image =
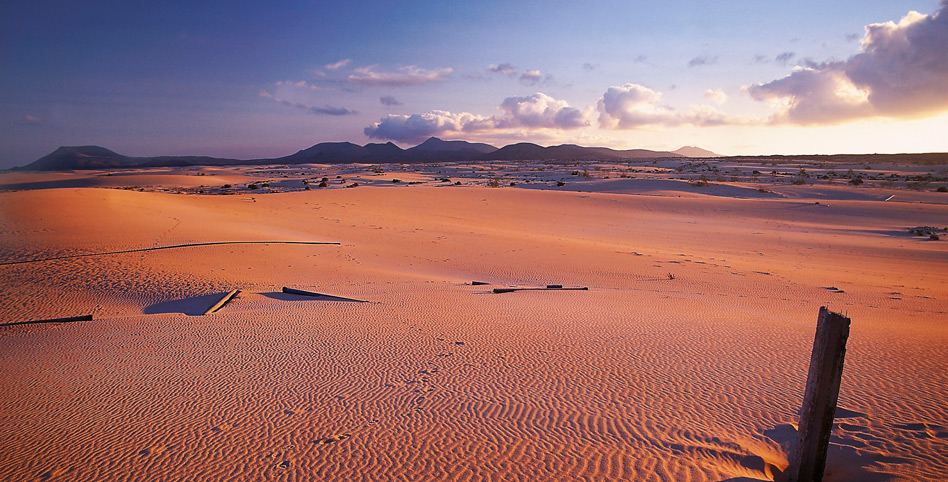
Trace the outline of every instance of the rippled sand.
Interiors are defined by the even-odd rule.
[[[853,321],[826,480],[945,480],[948,475],[948,244],[910,235],[905,228],[948,223],[948,197],[912,192],[913,202],[887,202],[856,188],[804,186],[767,194],[734,184],[703,191],[669,180],[590,180],[585,192],[544,188],[396,184],[387,179],[378,185],[266,194],[214,196],[85,187],[0,192],[1,262],[175,244],[236,240],[337,241],[337,245],[219,245],[0,265],[0,323],[93,313],[94,322],[0,327],[0,480],[770,480],[788,462],[819,306],[848,314]],[[527,291],[493,295],[492,287],[543,285],[586,286],[589,291]],[[215,314],[200,314],[232,288],[242,292]],[[283,285],[344,298],[311,298],[281,293]]]

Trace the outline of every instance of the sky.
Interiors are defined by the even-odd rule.
[[[99,145],[128,156],[203,155],[249,159],[283,156],[324,141],[389,142],[408,148],[431,136],[504,145],[517,142],[673,150],[689,144],[727,155],[948,152],[948,0],[796,2],[748,0],[692,1],[366,1],[165,1],[161,2],[8,0],[0,3],[0,168],[24,165],[64,145]]]

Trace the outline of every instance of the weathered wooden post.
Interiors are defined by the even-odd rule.
[[[204,312],[204,316],[215,312],[219,310],[229,301],[235,296],[240,293],[240,290],[235,289],[227,293],[218,301]]]
[[[792,456],[787,472],[789,482],[821,482],[825,466],[827,451],[838,398],[844,361],[846,344],[849,333],[850,319],[839,314],[830,312],[825,306],[820,309],[800,418],[797,444]]]

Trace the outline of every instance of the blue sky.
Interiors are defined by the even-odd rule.
[[[94,144],[136,156],[189,154],[244,158],[282,156],[322,141],[388,142],[407,147],[429,136],[504,144],[525,141],[543,144],[575,143],[623,148],[673,149],[693,144],[725,154],[948,151],[948,34],[947,8],[937,1],[719,2],[365,2],[166,2],[143,6],[122,2],[15,1],[0,3],[0,167],[26,164],[62,145]]]

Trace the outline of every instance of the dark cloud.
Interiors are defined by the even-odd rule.
[[[487,72],[493,73],[510,76],[514,76],[517,72],[517,68],[512,65],[508,63],[502,63],[496,65],[492,64],[487,67]]]
[[[358,113],[357,111],[341,107],[337,107],[328,105],[318,106],[313,106],[301,103],[291,101],[275,97],[270,93],[266,91],[261,91],[260,94],[263,97],[269,98],[281,104],[310,112],[317,115],[327,115],[336,116],[353,115]]]
[[[778,80],[748,87],[747,91],[757,101],[784,102],[785,108],[773,121],[803,124],[831,124],[859,118],[875,116],[913,118],[935,115],[948,110],[948,2],[943,1],[941,9],[930,16],[912,11],[898,22],[887,22],[868,25],[861,43],[862,52],[842,61],[818,63],[804,60],[804,68]]]
[[[716,64],[718,59],[713,56],[705,55],[703,56],[695,57],[688,62],[688,67],[693,67]]]
[[[778,54],[775,58],[776,61],[783,64],[787,64],[789,62],[795,57],[795,53],[790,51]]]
[[[594,70],[598,67],[598,64],[594,64],[590,63],[587,62],[582,65],[583,69],[587,72],[590,72]]]
[[[383,96],[381,97],[380,98],[380,103],[387,106],[395,106],[404,105],[392,96]]]

